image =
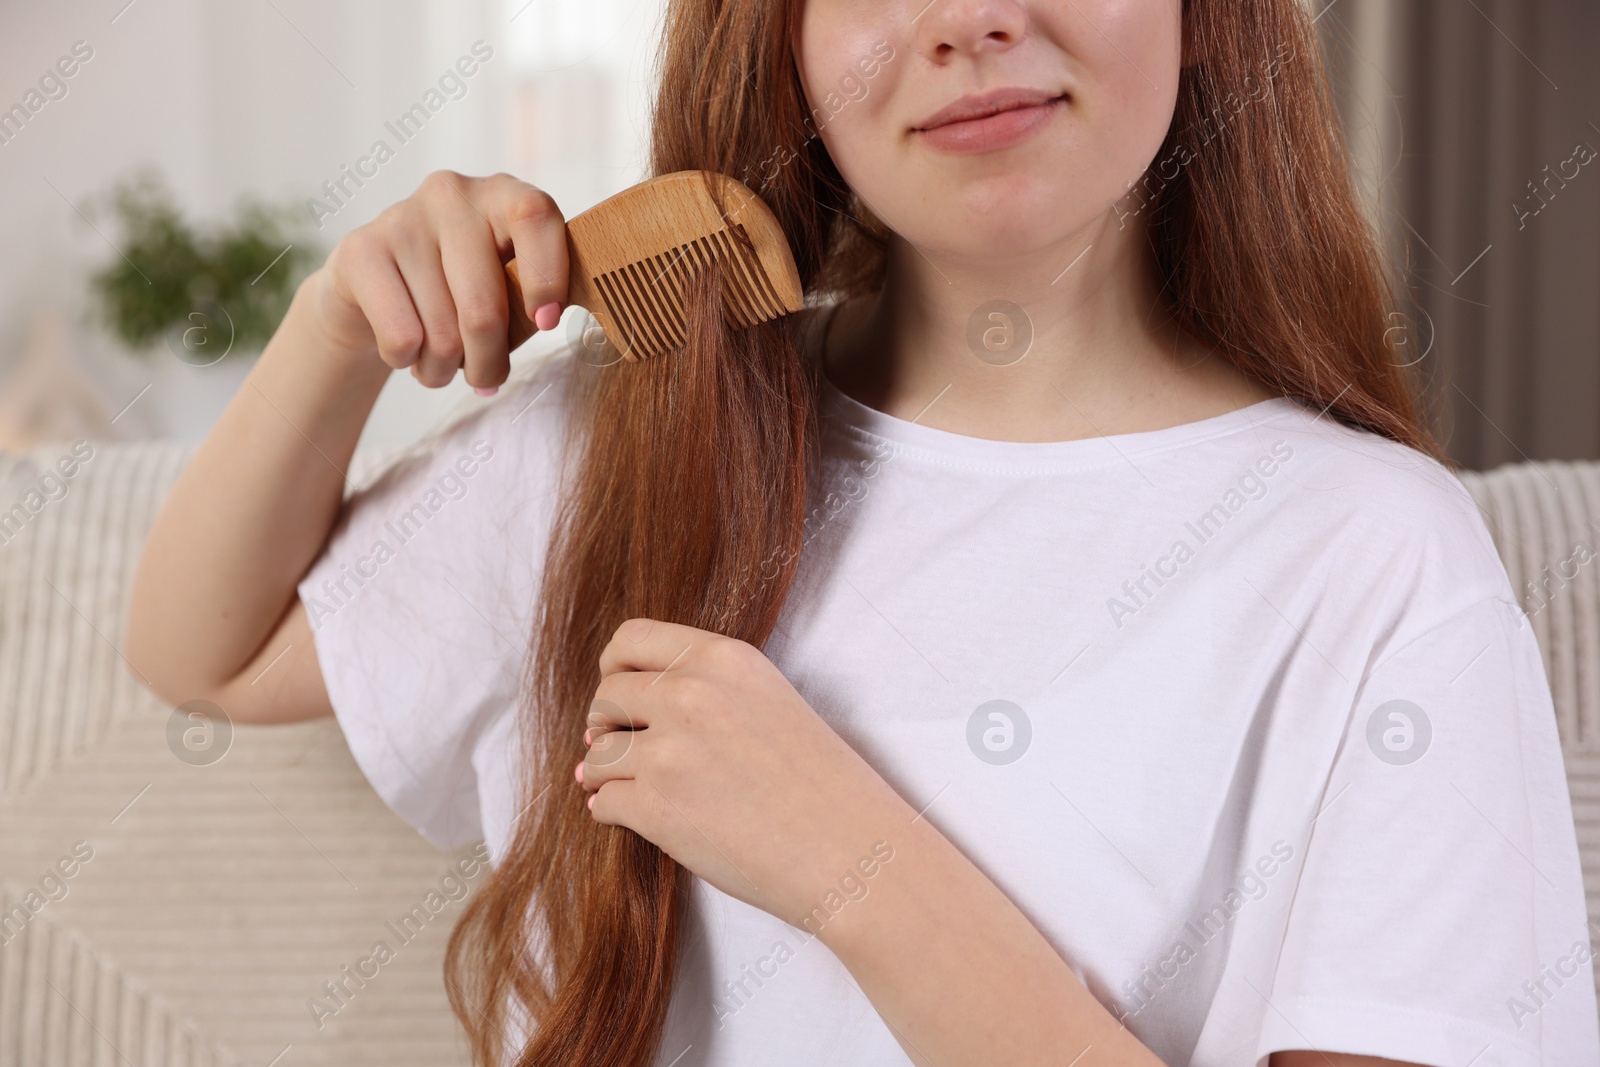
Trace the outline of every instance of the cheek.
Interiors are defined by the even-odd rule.
[[[1053,5],[1061,39],[1076,63],[1085,87],[1077,106],[1082,143],[1094,165],[1093,185],[1115,198],[1151,164],[1170,128],[1177,97],[1181,57],[1181,4],[1176,0],[1078,0]]]
[[[853,0],[809,0],[795,54],[809,110],[810,131],[822,140],[846,180],[855,185],[852,174],[866,174],[875,169],[872,157],[885,155],[893,138],[887,105],[904,68],[911,44],[905,28],[905,19],[893,11],[891,5]]]
[[[895,165],[895,155],[892,143],[893,133],[883,116],[874,113],[871,93],[860,102],[847,105],[818,129],[818,135],[847,184],[869,199],[882,184],[884,176],[891,175]],[[820,120],[827,114],[825,108],[815,117]]]

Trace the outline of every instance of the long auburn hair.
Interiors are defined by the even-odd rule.
[[[552,529],[520,716],[524,804],[501,862],[468,905],[449,942],[447,988],[478,1063],[539,1067],[646,1067],[659,1047],[674,977],[690,878],[670,857],[628,829],[595,824],[568,778],[586,752],[582,739],[603,648],[623,619],[645,616],[714,630],[762,647],[773,630],[795,574],[817,447],[815,373],[801,354],[795,315],[740,331],[723,324],[718,270],[697,278],[686,300],[689,341],[682,350],[649,361],[581,369],[570,425],[581,445]],[[1316,39],[1299,0],[1185,0],[1186,57],[1173,124],[1157,160],[1184,159],[1174,175],[1142,183],[1140,208],[1171,312],[1181,326],[1273,390],[1450,464],[1415,408],[1414,387],[1397,356],[1391,275],[1355,197]],[[649,155],[651,174],[703,168],[738,177],[764,198],[790,240],[804,288],[815,299],[870,293],[882,284],[889,233],[855,198],[822,145],[791,54],[804,0],[668,0]],[[505,1048],[513,1021],[528,1035],[521,1048]],[[1263,56],[1281,60],[1263,95]]]

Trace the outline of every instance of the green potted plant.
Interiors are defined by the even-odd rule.
[[[241,200],[231,220],[201,227],[186,220],[163,179],[148,170],[122,180],[91,205],[91,214],[113,216],[118,234],[117,255],[90,278],[99,319],[134,351],[146,352],[162,346],[187,364],[212,365],[229,354],[258,354],[280,322],[301,279],[321,261],[322,254],[308,235],[303,213],[289,206],[272,206],[250,197]]]

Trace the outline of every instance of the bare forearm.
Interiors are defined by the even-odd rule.
[[[314,287],[308,281],[237,394],[175,484],[148,537],[136,575],[130,608],[127,654],[132,667],[168,699],[181,700],[208,694],[238,673],[272,630],[339,513],[348,463],[364,423],[391,369],[375,357],[362,361],[331,351],[306,325],[306,302]]]
[[[1036,928],[989,879],[923,818],[882,830],[895,855],[872,880],[868,896],[841,909],[820,932],[823,941],[847,967],[911,1058],[924,1067],[979,1067],[996,1063],[1085,1067],[1155,1067],[1161,1062],[1096,1000]]]

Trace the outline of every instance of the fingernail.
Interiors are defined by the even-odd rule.
[[[592,731],[587,728],[583,736],[584,736],[584,741],[586,745],[592,744],[591,735]]]
[[[474,391],[477,395],[487,397],[496,395],[500,386],[494,386],[485,388],[474,388]]]
[[[583,761],[580,761],[575,768],[575,776],[576,780],[579,784],[583,784]]]
[[[550,330],[555,328],[559,323],[562,310],[562,305],[558,302],[550,302],[536,309],[533,317],[536,327],[541,330]]]
[[[586,801],[586,807],[592,810],[593,804],[598,794],[591,794]]]

